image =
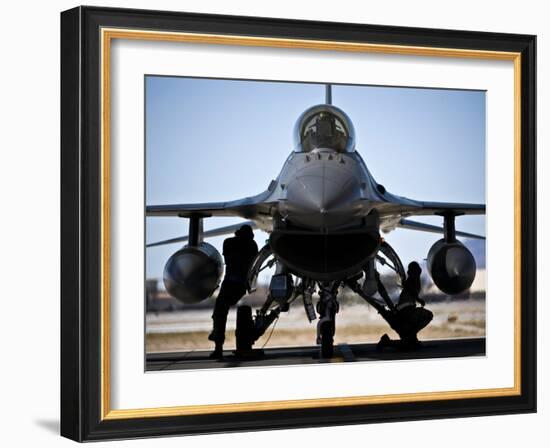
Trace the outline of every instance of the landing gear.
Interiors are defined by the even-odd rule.
[[[262,271],[275,266],[275,273],[272,277],[268,295],[262,307],[253,315],[249,306],[240,306],[237,312],[237,326],[236,330],[237,352],[251,351],[254,344],[266,331],[279,316],[281,312],[287,312],[291,303],[299,297],[303,299],[304,310],[309,322],[316,320],[319,314],[319,321],[317,327],[317,342],[320,346],[321,358],[332,358],[334,351],[335,317],[339,308],[337,300],[337,292],[342,283],[341,281],[326,282],[318,282],[305,278],[299,278],[295,283],[290,273],[286,271],[285,267],[279,264],[269,245],[265,245],[259,253],[251,268],[248,278],[249,284],[249,292],[254,291],[258,276]],[[313,296],[316,290],[319,292],[320,299],[315,307],[313,301]]]
[[[324,283],[320,284],[320,298],[316,308],[320,316],[317,328],[317,343],[321,345],[320,353],[322,358],[332,358],[334,351],[335,317],[339,310],[339,305],[337,301],[337,291],[341,282],[333,282],[329,283]]]
[[[319,327],[318,331],[320,335],[321,353],[321,358],[329,359],[333,357],[334,349],[334,342],[335,326],[334,322],[324,321],[326,322],[319,322]]]
[[[266,331],[278,317],[281,311],[279,307],[271,310],[267,313],[262,313],[258,310],[255,317],[252,316],[252,310],[250,306],[244,305],[238,307],[237,311],[236,328],[235,332],[236,342],[236,349],[235,353],[238,358],[259,358],[263,356],[263,350],[259,349],[253,349],[254,344]]]
[[[390,326],[400,337],[401,341],[392,341],[385,334],[380,341],[378,348],[394,346],[407,350],[417,347],[419,344],[416,334],[432,320],[433,314],[423,307],[419,308],[414,305],[400,308],[393,303],[375,267],[372,265],[368,268],[372,271],[366,272],[367,276],[376,281],[376,289],[362,287],[355,278],[346,279],[345,284],[377,310]],[[391,269],[397,274],[403,286],[407,277],[400,259],[391,246],[384,241],[380,248],[380,253],[375,256],[378,263]],[[376,291],[383,300],[372,297]]]
[[[388,243],[383,241],[375,258],[364,267],[365,281],[361,286],[358,281],[363,276],[363,272],[346,280],[321,282],[306,278],[295,278],[279,263],[268,243],[262,248],[252,266],[249,275],[249,292],[253,291],[259,274],[264,270],[275,266],[276,271],[271,280],[269,293],[263,306],[253,315],[250,307],[240,307],[237,314],[237,329],[236,333],[238,350],[251,350],[255,342],[260,338],[279,316],[281,312],[288,312],[290,303],[301,296],[303,300],[304,310],[310,323],[319,317],[317,328],[317,343],[320,347],[320,356],[325,359],[334,357],[335,318],[339,310],[337,296],[339,287],[345,285],[349,287],[375,308],[397,333],[403,333],[401,321],[395,318],[397,311],[378,275],[376,264],[386,267],[395,273],[397,285],[402,285],[406,278],[406,272],[398,255]],[[316,290],[319,294],[319,301],[314,306],[313,297]],[[372,296],[377,292],[383,297],[382,301]]]
[[[402,284],[403,284],[406,278],[406,273],[402,263],[398,255],[392,247],[385,241],[383,241],[380,246],[379,252],[376,256],[376,260],[381,266],[386,266],[397,274]]]
[[[277,259],[274,256],[268,243],[261,249],[251,267],[248,278],[248,292],[256,290],[256,284],[259,273],[276,265],[276,273],[272,277],[267,298],[261,309],[257,310],[255,316],[253,316],[251,307],[245,305],[238,308],[235,334],[237,347],[236,354],[241,357],[257,357],[263,355],[263,351],[258,349],[251,349],[255,342],[260,338],[279,316],[281,312],[288,311],[290,303],[299,295],[299,290],[294,287],[292,276],[286,272],[285,267],[277,263]]]
[[[235,335],[236,337],[236,347],[237,353],[243,353],[251,351],[254,340],[254,322],[252,316],[252,310],[250,306],[243,305],[237,308],[236,327]]]

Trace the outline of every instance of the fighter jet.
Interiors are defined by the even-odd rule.
[[[188,243],[169,258],[164,268],[164,283],[169,294],[185,303],[196,303],[210,297],[219,285],[223,271],[223,260],[218,251],[203,239],[232,233],[245,223],[269,233],[269,238],[249,270],[249,292],[254,291],[259,272],[268,267],[275,267],[265,304],[253,316],[249,307],[239,307],[237,315],[237,328],[250,330],[237,332],[237,346],[250,347],[294,300],[302,298],[306,316],[310,322],[318,318],[317,339],[323,357],[332,357],[339,290],[346,285],[380,311],[396,309],[391,301],[373,297],[378,291],[377,265],[383,264],[393,270],[403,282],[407,276],[398,255],[381,235],[398,228],[443,234],[442,238],[433,245],[427,255],[427,269],[435,285],[446,294],[458,294],[468,289],[476,276],[476,264],[473,255],[456,237],[485,239],[481,236],[455,230],[456,216],[485,214],[485,204],[475,204],[422,201],[392,194],[374,178],[357,150],[353,123],[344,111],[332,104],[332,88],[326,84],[325,102],[307,109],[297,120],[294,130],[294,147],[276,179],[260,194],[227,202],[159,205],[146,205],[146,216],[189,217],[189,235],[146,245],[150,247],[174,243]],[[202,220],[215,216],[230,216],[243,218],[243,222],[207,231],[202,230]],[[409,217],[441,215],[442,227],[414,221]],[[313,303],[314,292],[320,293],[317,307]]]

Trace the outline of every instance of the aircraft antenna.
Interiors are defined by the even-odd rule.
[[[330,84],[326,84],[325,87],[325,104],[332,105],[332,85]]]

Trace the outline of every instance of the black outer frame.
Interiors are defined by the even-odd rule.
[[[536,412],[536,96],[536,36],[524,35],[324,22],[91,7],[78,7],[61,13],[61,417],[61,435],[77,441],[147,437],[169,435],[293,428],[456,417]],[[100,130],[100,27],[242,35],[268,37],[341,41],[500,51],[521,52],[521,229],[521,395],[516,396],[318,408],[115,420],[101,420],[100,357],[101,304],[100,263]]]

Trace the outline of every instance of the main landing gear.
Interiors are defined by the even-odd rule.
[[[397,254],[387,242],[383,241],[377,254],[364,268],[364,270],[353,277],[337,281],[324,282],[293,276],[277,260],[268,244],[263,247],[252,266],[249,277],[249,292],[254,291],[258,275],[267,268],[275,267],[275,273],[272,277],[267,298],[262,307],[254,315],[250,306],[246,305],[240,306],[237,311],[237,326],[236,330],[237,356],[256,356],[261,350],[253,349],[254,344],[265,334],[267,330],[279,317],[282,312],[288,311],[292,302],[301,297],[307,319],[311,322],[319,318],[317,325],[317,343],[320,347],[320,357],[331,358],[334,354],[334,343],[336,315],[339,311],[338,292],[340,287],[347,286],[375,308],[394,330],[401,336],[410,335],[410,323],[398,311],[387,293],[378,273],[377,265],[386,267],[394,272],[398,283],[403,284],[406,278],[405,270]],[[316,307],[313,302],[313,296],[316,291],[320,295]],[[378,292],[382,300],[372,297]],[[364,277],[364,282],[358,282]]]
[[[363,286],[358,283],[357,278],[346,279],[345,284],[368,303],[376,309],[389,325],[400,336],[400,341],[390,341],[388,336],[384,335],[378,346],[391,346],[406,350],[417,347],[419,343],[417,337],[418,332],[430,323],[433,318],[432,312],[422,307],[411,306],[399,309],[394,305],[373,263],[370,274],[374,282],[374,289],[367,290],[364,282]],[[383,242],[376,258],[379,264],[387,266],[397,274],[403,284],[406,278],[406,274],[398,256],[388,243]],[[383,302],[372,297],[377,291]],[[367,272],[367,280],[370,272]]]
[[[246,305],[240,306],[237,311],[237,326],[236,331],[237,353],[250,353],[255,342],[263,335],[279,316],[281,312],[289,311],[290,304],[298,298],[302,299],[304,310],[309,322],[313,322],[319,316],[317,327],[317,342],[320,346],[320,355],[324,358],[329,358],[333,356],[333,348],[335,329],[335,318],[339,308],[337,297],[338,288],[343,284],[339,281],[327,282],[317,282],[313,280],[298,278],[295,285],[293,281],[293,277],[286,271],[285,267],[277,263],[269,246],[265,245],[259,253],[250,271],[249,282],[250,286],[249,291],[254,291],[259,273],[268,268],[275,266],[275,273],[272,277],[268,296],[262,308],[257,310],[254,317],[250,307]],[[313,303],[313,294],[318,291],[320,298],[315,307]]]
[[[243,357],[258,356],[258,351],[252,348],[256,341],[265,334],[267,330],[279,316],[281,312],[288,311],[290,304],[299,297],[302,297],[306,314],[310,322],[317,319],[317,313],[319,318],[317,326],[317,342],[320,346],[320,357],[325,358],[331,358],[334,352],[335,318],[339,308],[337,297],[337,292],[341,282],[318,283],[320,299],[314,309],[311,299],[317,285],[310,281],[300,281],[284,301],[278,301],[274,296],[272,289],[264,306],[253,316],[251,307],[247,305],[239,306],[237,310],[236,334],[237,356]]]
[[[317,327],[317,343],[322,348],[320,353],[322,358],[332,358],[334,349],[335,321],[336,315],[339,310],[339,305],[337,299],[337,292],[341,282],[331,282],[329,283],[320,283],[319,300],[317,304],[317,311],[320,317]]]

